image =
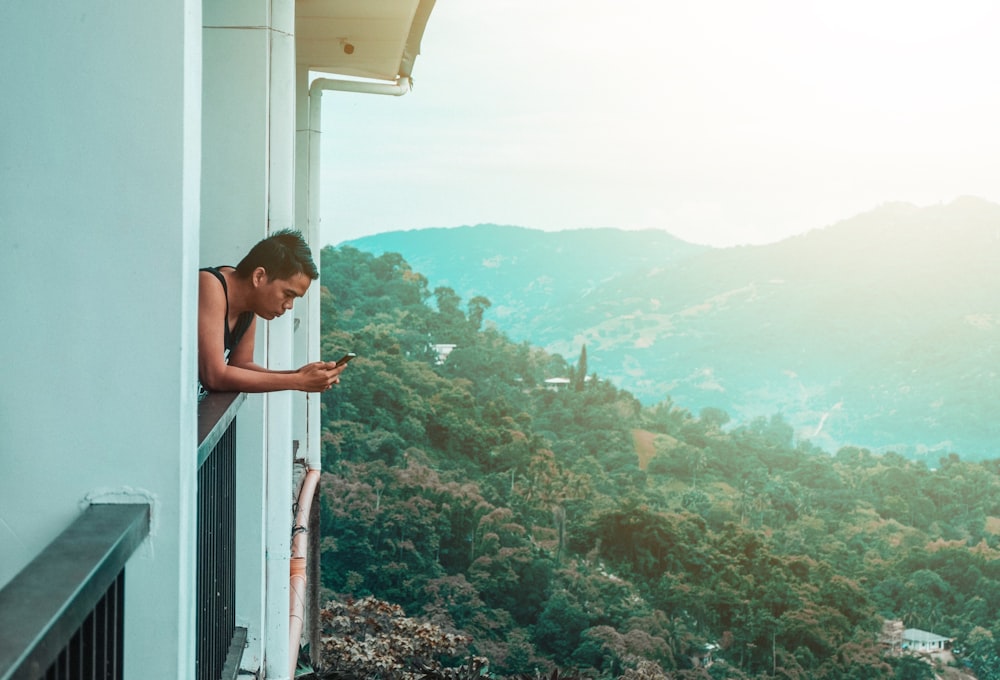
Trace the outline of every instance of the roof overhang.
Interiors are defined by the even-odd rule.
[[[296,58],[299,65],[307,66],[309,70],[333,75],[396,81],[401,78],[410,78],[425,28],[435,0],[296,0]]]

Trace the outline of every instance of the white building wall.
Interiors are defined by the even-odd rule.
[[[295,227],[295,123],[294,0],[206,0],[204,23],[204,89],[201,265],[236,264],[253,244],[274,230]],[[238,435],[242,443],[238,459],[238,517],[240,557],[237,567],[237,624],[247,626],[249,640],[242,667],[254,669],[263,665],[268,679],[289,676],[289,580],[294,430],[305,430],[292,422],[292,393],[280,392],[248,399],[238,416]],[[292,350],[295,319],[307,312],[307,306],[299,301],[294,312],[270,322],[258,322],[255,361],[278,371],[298,367]]]
[[[268,60],[268,37],[264,25],[266,2],[227,3],[207,0],[205,4],[203,100],[202,232],[200,266],[236,265],[254,243],[266,236],[267,192],[267,110],[266,71]],[[237,415],[237,517],[242,520],[237,523],[236,624],[248,629],[248,645],[244,655],[243,667],[253,669],[262,666],[264,618],[264,560],[265,476],[263,448],[264,426],[264,396],[251,394]],[[260,323],[256,337],[257,361],[266,365],[265,323]]]
[[[194,665],[194,506],[196,438],[195,278],[190,274],[198,259],[198,190],[200,166],[200,0],[149,0],[139,3],[66,3],[53,0],[15,0],[5,3],[0,39],[4,91],[0,112],[0,303],[6,311],[0,346],[4,370],[0,394],[0,585],[6,583],[78,516],[87,500],[152,499],[151,536],[128,565],[126,602],[126,677],[187,678]],[[154,631],[170,631],[168,645]]]

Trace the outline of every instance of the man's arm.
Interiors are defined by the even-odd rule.
[[[212,391],[267,392],[293,389],[310,392],[321,392],[340,380],[339,375],[343,367],[333,368],[333,363],[317,362],[306,365],[295,371],[272,371],[253,363],[254,342],[256,317],[231,355],[228,365],[224,359],[224,324],[229,322],[226,318],[226,297],[222,286],[214,276],[206,272],[199,272],[198,362],[200,379],[204,387]]]

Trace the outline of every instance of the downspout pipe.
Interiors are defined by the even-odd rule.
[[[313,499],[321,474],[318,469],[310,469],[305,476],[298,497],[298,504],[292,540],[290,576],[290,595],[289,646],[290,650],[289,667],[289,678],[294,678],[296,669],[301,638],[304,625],[303,618],[305,609],[307,577],[306,572],[306,559],[308,544],[309,517]]]

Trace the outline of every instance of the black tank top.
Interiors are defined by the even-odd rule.
[[[253,312],[247,311],[239,315],[234,327],[230,329],[228,322],[229,307],[228,296],[228,288],[225,278],[219,270],[221,267],[207,267],[200,270],[213,274],[221,282],[226,298],[226,314],[224,318],[224,339],[225,353],[224,357],[227,363],[232,352],[240,341],[253,320],[254,316]]]

